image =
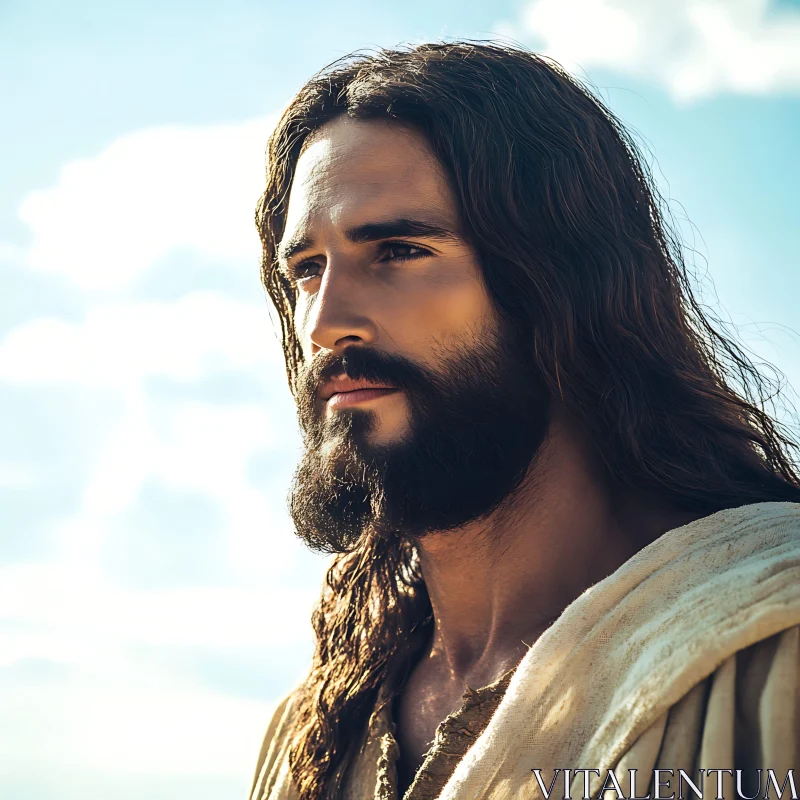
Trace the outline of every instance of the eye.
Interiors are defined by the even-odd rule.
[[[305,278],[315,278],[319,276],[319,272],[313,272],[320,269],[320,265],[315,261],[302,261],[297,264],[291,264],[286,270],[293,281],[301,281]]]
[[[402,261],[420,258],[431,255],[430,251],[422,247],[404,242],[395,242],[389,241],[382,244],[381,248],[387,257],[380,259],[383,261]]]
[[[430,251],[420,246],[400,241],[388,241],[380,244],[379,250],[382,255],[379,262],[405,261],[423,258],[431,255]],[[323,268],[317,260],[309,259],[294,264],[288,265],[282,270],[288,279],[293,283],[300,286],[310,279],[320,277]]]
[[[319,277],[321,267],[319,263],[313,260],[306,260],[286,267],[285,273],[290,280],[295,283],[300,283],[307,279],[315,277]]]

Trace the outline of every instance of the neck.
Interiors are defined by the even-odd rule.
[[[425,657],[427,667],[461,684],[486,685],[517,664],[525,652],[566,607],[587,588],[611,574],[642,547],[670,529],[691,521],[695,516],[676,511],[632,493],[613,490],[599,468],[587,440],[559,414],[555,415],[546,440],[522,485],[504,505],[485,519],[445,533],[432,532],[418,540],[420,562],[433,610],[434,628],[430,651]]]

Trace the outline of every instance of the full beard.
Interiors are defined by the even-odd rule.
[[[545,438],[549,420],[547,394],[529,353],[514,335],[497,333],[450,348],[435,372],[401,357],[360,346],[350,346],[341,357],[320,356],[298,376],[298,414],[306,445],[290,490],[289,508],[298,535],[313,549],[328,552],[350,552],[366,535],[416,539],[434,532],[452,530],[489,516],[523,481]],[[357,408],[319,415],[317,393],[322,379],[343,372],[351,379],[391,384],[405,392],[410,413],[408,435],[389,445],[369,445],[369,437],[379,419],[373,411]]]

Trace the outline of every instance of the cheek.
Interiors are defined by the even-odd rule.
[[[300,293],[296,301],[293,317],[293,322],[295,334],[300,345],[304,358],[309,358],[311,354],[311,345],[309,333],[309,319],[312,309],[311,297],[308,294]]]
[[[457,278],[449,274],[447,280],[428,279],[414,298],[405,304],[405,308],[397,315],[405,319],[404,326],[414,339],[428,342],[429,346],[431,341],[445,345],[450,340],[458,341],[471,338],[478,334],[494,316],[492,303],[480,278],[470,274]]]

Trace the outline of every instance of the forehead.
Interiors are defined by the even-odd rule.
[[[401,126],[380,120],[361,121],[342,116],[319,129],[307,142],[298,160],[289,197],[285,233],[310,232],[326,225],[345,228],[369,218],[412,217],[425,210],[455,225],[456,215],[454,198],[441,167],[422,136]]]

